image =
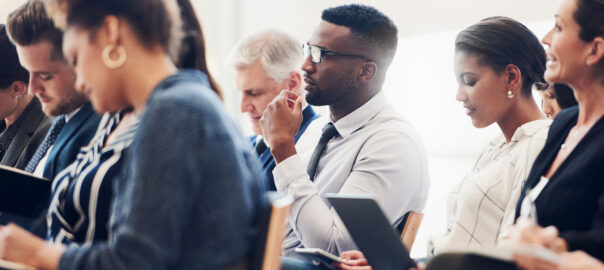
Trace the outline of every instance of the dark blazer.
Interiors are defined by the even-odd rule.
[[[24,120],[19,128],[15,137],[11,143],[5,154],[0,162],[0,164],[20,169],[24,169],[29,161],[36,151],[38,147],[44,139],[49,128],[52,123],[52,118],[48,117],[42,112],[40,102],[34,97],[31,102],[33,102],[32,106],[25,116],[23,114]]]
[[[568,243],[569,250],[583,250],[600,260],[604,260],[604,117],[597,121],[560,166],[540,193],[535,201],[536,213],[539,225],[544,226],[556,226],[560,232],[560,236]],[[579,109],[575,106],[561,112],[555,119],[550,128],[544,148],[535,161],[518,202],[516,209],[516,216],[518,216],[521,203],[527,192],[534,187],[547,172],[571,129],[577,122]]]
[[[254,150],[254,153],[258,154],[259,161],[262,165],[263,173],[265,174],[267,183],[266,184],[267,189],[271,191],[276,191],[276,188],[272,172],[276,166],[276,162],[274,160],[269,148],[265,148],[265,150],[259,154]],[[309,104],[302,112],[303,116],[303,119],[301,124],[299,130],[295,136],[294,141],[296,143],[312,121],[320,117],[320,115],[315,112]],[[256,135],[250,137],[253,147],[255,148],[258,141]]]
[[[94,112],[89,101],[67,122],[59,134],[49,153],[44,169],[43,176],[52,180],[60,172],[74,161],[81,147],[88,145],[98,128],[101,117]]]

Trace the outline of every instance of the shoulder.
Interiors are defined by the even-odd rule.
[[[568,108],[561,111],[555,118],[551,126],[550,131],[555,132],[561,129],[564,129],[570,125],[573,125],[576,121],[578,116],[579,110],[578,106],[573,106],[575,107]]]

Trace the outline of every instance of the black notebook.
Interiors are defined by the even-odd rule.
[[[0,212],[8,212],[28,217],[35,217],[46,202],[50,195],[51,189],[51,183],[48,179],[37,177],[30,173],[21,170],[6,166],[0,164]]]

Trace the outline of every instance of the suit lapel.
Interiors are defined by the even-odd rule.
[[[0,163],[10,166],[14,166],[17,162],[22,153],[22,151],[26,146],[29,142],[35,131],[39,123],[43,120],[45,115],[41,110],[41,106],[39,102],[36,102],[35,97],[31,102],[35,102],[30,109],[27,114],[21,123],[21,127],[19,128],[15,137],[7,150],[7,152]]]
[[[57,154],[61,152],[67,146],[70,140],[77,132],[90,116],[94,113],[90,103],[87,103],[67,122],[61,131],[58,135],[56,140],[52,147],[47,160],[44,171],[45,171],[44,175],[54,175],[55,166],[58,158]]]

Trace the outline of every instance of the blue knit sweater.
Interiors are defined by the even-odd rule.
[[[97,242],[91,245],[69,247],[60,260],[59,269],[115,270],[126,269],[218,269],[230,266],[245,260],[250,251],[258,208],[261,200],[263,175],[258,162],[252,154],[249,144],[225,111],[221,102],[209,88],[206,75],[198,71],[182,71],[160,82],[148,101],[122,172],[114,182],[114,196],[109,224],[110,235],[107,242]]]

